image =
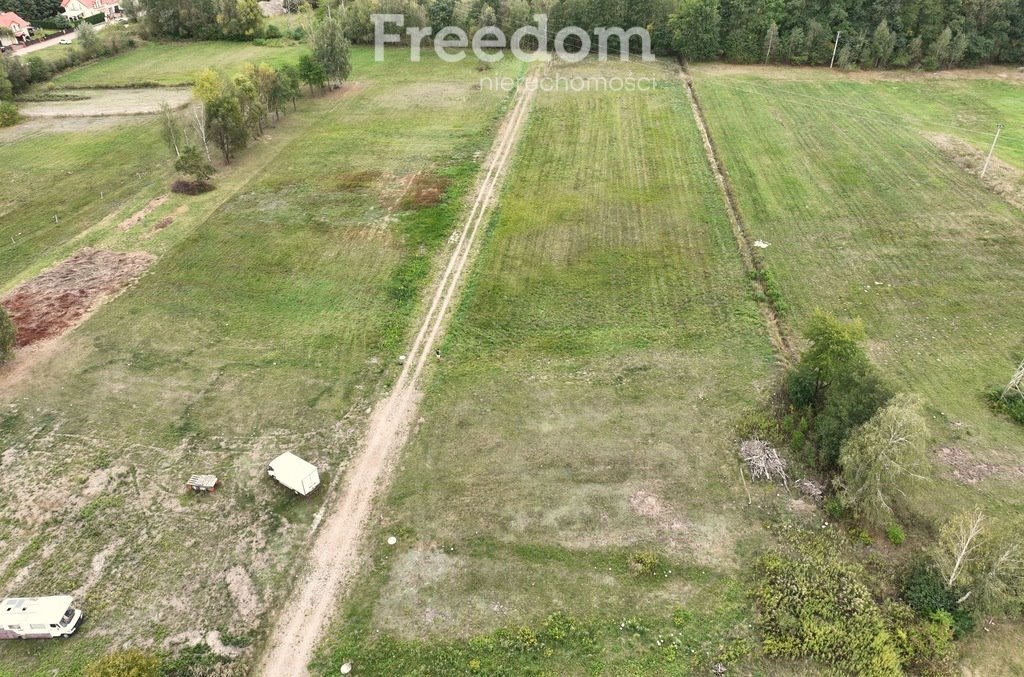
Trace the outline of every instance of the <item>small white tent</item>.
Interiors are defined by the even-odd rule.
[[[320,480],[317,468],[313,465],[291,453],[285,453],[272,461],[268,467],[268,474],[282,484],[297,493],[304,496],[308,495],[319,486]]]

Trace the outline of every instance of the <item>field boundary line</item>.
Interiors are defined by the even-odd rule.
[[[783,321],[781,311],[773,301],[766,280],[767,270],[756,253],[748,231],[741,218],[737,201],[726,171],[721,161],[689,72],[688,66],[684,61],[680,68],[680,76],[702,139],[707,158],[722,196],[744,266],[758,295],[758,305],[766,324],[771,342],[781,362],[788,367],[799,358],[790,333]]]
[[[513,103],[503,121],[473,193],[473,200],[447,264],[434,285],[434,292],[406,358],[404,366],[390,393],[380,400],[371,413],[359,449],[349,466],[336,502],[324,520],[310,546],[309,557],[289,598],[281,603],[282,610],[271,629],[257,672],[268,677],[309,675],[307,667],[341,597],[359,567],[359,558],[374,501],[385,490],[395,463],[413,428],[422,396],[422,380],[460,292],[480,234],[494,208],[516,144],[524,128],[536,87],[536,72],[520,85]]]

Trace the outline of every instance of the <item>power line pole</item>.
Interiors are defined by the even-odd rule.
[[[774,33],[769,35],[769,42],[765,61],[765,65],[768,65],[772,49],[775,36]]]
[[[838,49],[839,42],[841,34],[841,31],[838,31],[837,34],[833,53],[832,58],[830,65],[831,70],[834,66]]]
[[[1004,126],[1003,124],[999,124],[989,153],[985,165],[981,174],[981,178],[984,179],[986,175],[993,157],[995,149]]]

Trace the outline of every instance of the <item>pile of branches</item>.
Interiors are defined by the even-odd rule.
[[[770,443],[755,439],[743,442],[740,449],[740,457],[744,461],[753,480],[757,480],[772,482],[780,481],[788,485],[788,479],[785,462],[774,447]]]

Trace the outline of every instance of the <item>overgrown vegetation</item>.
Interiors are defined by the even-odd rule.
[[[949,675],[955,654],[952,616],[944,609],[913,606],[917,598],[911,598],[911,607],[899,600],[880,605],[865,583],[867,577],[861,569],[843,561],[835,540],[821,535],[795,532],[785,537],[789,547],[761,558],[754,569],[754,595],[758,608],[764,650],[767,655],[785,658],[810,658],[833,667],[843,674],[886,675]]]
[[[11,357],[15,343],[16,335],[16,328],[6,309],[0,305],[0,364],[4,363]]]

